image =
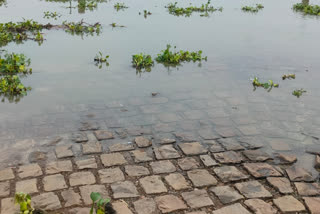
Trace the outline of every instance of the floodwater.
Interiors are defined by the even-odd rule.
[[[198,134],[200,130],[210,130],[214,133],[221,128],[231,129],[239,136],[255,136],[265,145],[264,149],[270,153],[277,152],[293,153],[297,155],[301,166],[312,168],[313,156],[304,153],[307,146],[320,146],[320,62],[319,58],[320,42],[320,18],[303,15],[292,10],[292,5],[300,1],[292,0],[281,1],[275,0],[262,1],[246,0],[212,1],[213,6],[225,8],[222,12],[214,12],[208,17],[200,17],[200,13],[195,13],[188,17],[170,15],[164,6],[173,1],[137,0],[122,0],[129,8],[118,12],[112,6],[118,1],[99,2],[97,9],[80,13],[76,8],[68,10],[69,1],[21,0],[8,0],[6,6],[0,7],[0,22],[20,21],[24,18],[40,22],[58,24],[65,20],[72,21],[84,20],[89,23],[102,23],[102,33],[98,36],[73,36],[61,30],[52,30],[44,31],[45,40],[40,47],[35,41],[28,41],[18,45],[13,43],[1,48],[12,52],[23,53],[32,60],[33,74],[22,80],[24,84],[33,88],[19,103],[0,102],[0,117],[1,167],[28,162],[29,153],[35,150],[52,152],[55,147],[44,146],[47,139],[62,136],[68,139],[72,132],[77,131],[81,123],[88,120],[99,122],[102,128],[115,129],[141,127],[150,129],[156,137],[159,133],[170,134],[177,131],[186,132],[200,138]],[[164,49],[168,43],[180,49],[196,51],[201,49],[208,60],[199,66],[198,63],[185,63],[177,68],[168,68],[156,63],[150,72],[137,74],[135,69],[131,67],[131,55],[139,53],[149,54],[154,57]],[[269,92],[261,88],[254,91],[250,79],[256,76],[263,82],[271,79],[280,86]],[[100,69],[94,65],[93,58],[99,51],[110,56],[109,60],[110,66]],[[265,8],[256,14],[241,12],[241,6],[254,5],[261,2]],[[57,12],[63,15],[56,20],[42,18],[44,11]],[[207,2],[179,0],[177,5],[186,6],[190,3],[197,5]],[[292,91],[303,88],[308,92],[298,98],[292,95]],[[281,75],[291,73],[297,74],[295,80],[282,80]],[[146,18],[138,14],[145,9],[153,13]],[[127,26],[124,28],[111,28],[111,22]],[[312,0],[310,4],[320,4],[320,0]],[[155,98],[151,96],[151,92],[159,92]],[[76,6],[77,2],[73,0],[72,5]]]

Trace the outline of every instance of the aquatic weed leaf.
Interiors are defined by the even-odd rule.
[[[97,192],[92,192],[90,195],[91,200],[94,202],[98,201],[101,197],[101,194]]]
[[[308,92],[306,90],[302,89],[297,89],[299,90],[294,90],[292,93],[292,95],[296,96],[298,99],[301,95],[302,97],[302,94]]]
[[[293,5],[293,10],[296,11],[301,12],[305,14],[320,16],[320,6],[318,5],[310,5],[302,3],[298,3]]]
[[[256,6],[254,7],[250,6],[246,6],[242,7],[242,11],[256,13],[260,10],[261,10],[265,7],[261,4],[256,4]]]

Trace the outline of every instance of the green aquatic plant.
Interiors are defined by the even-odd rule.
[[[99,70],[100,69],[102,68],[102,64],[104,64],[105,62],[106,66],[109,66],[109,62],[107,61],[109,57],[109,55],[103,56],[102,52],[98,51],[100,52],[95,56],[94,61],[95,63],[96,61],[96,65],[99,66]]]
[[[103,199],[100,193],[96,192],[92,192],[90,195],[90,197],[92,201],[91,209],[90,210],[90,214],[93,214],[94,212],[94,207],[96,210],[96,214],[115,214],[115,212],[110,205],[110,199],[106,198],[107,199]]]
[[[79,12],[83,12],[87,9],[92,10],[96,8],[97,8],[97,4],[98,4],[96,0],[79,0],[78,3],[78,7],[77,5]]]
[[[113,28],[116,27],[121,27],[121,28],[126,26],[122,25],[117,25],[116,23],[112,23],[110,24]]]
[[[27,91],[31,90],[31,87],[25,87],[22,83],[20,79],[17,75],[6,75],[0,78],[0,95],[4,97],[2,100],[3,103],[5,96],[9,101],[10,102],[18,102],[20,99],[22,97],[26,95],[27,95]]]
[[[149,11],[145,10],[143,11],[144,15],[144,18],[147,18],[148,15],[152,15],[153,14]],[[139,15],[141,15],[141,12],[139,12]]]
[[[151,68],[154,64],[154,61],[153,61],[151,56],[149,55],[145,55],[141,53],[132,56],[132,61],[133,67],[134,67],[138,70],[146,69],[144,70],[148,72],[152,71],[151,70]]]
[[[287,75],[283,75],[282,78],[283,80],[288,79],[295,79],[295,74],[289,74]]]
[[[127,6],[123,3],[116,3],[114,6],[114,7],[117,11],[126,9],[127,8],[129,7]]]
[[[306,90],[302,89],[296,89],[298,90],[294,90],[292,93],[292,95],[296,96],[298,99],[301,95],[302,97],[302,94],[308,92]]]
[[[192,6],[184,8],[182,7],[178,7],[177,4],[178,4],[177,2],[173,3],[170,3],[165,7],[168,8],[169,13],[173,15],[179,16],[183,15],[187,17],[192,16],[190,15],[194,12],[199,12],[204,13],[199,16],[208,16],[210,11],[211,13],[217,11],[218,11],[222,12],[223,8],[222,7],[216,8],[210,5],[211,3],[211,1],[209,0],[208,1],[206,4],[202,4],[200,7]]]
[[[0,0],[0,7],[7,4],[7,0]]]
[[[62,28],[64,28],[66,32],[70,33],[73,35],[89,35],[87,34],[93,35],[94,33],[98,34],[100,33],[101,25],[98,23],[92,24],[88,24],[82,20],[79,22],[70,22],[64,21],[61,27]]]
[[[156,60],[157,62],[166,64],[167,65],[174,65],[172,66],[178,65],[182,62],[188,62],[192,61],[194,62],[198,61],[207,60],[207,57],[202,57],[202,51],[200,50],[196,52],[182,51],[184,50],[176,51],[170,51],[171,45],[168,44],[166,49],[161,52],[161,53],[157,55]],[[176,49],[176,46],[173,48]]]
[[[51,18],[55,20],[56,20],[62,16],[62,15],[56,12],[51,12],[48,11],[44,12],[44,17],[42,18],[50,19]]]
[[[300,3],[298,3],[293,5],[293,9],[294,11],[303,12],[304,14],[315,15],[320,16],[320,6],[318,5],[311,5]]]
[[[254,13],[258,12],[258,11],[263,9],[265,7],[261,4],[256,4],[256,6],[254,7],[250,6],[246,6],[242,7],[242,11],[248,12],[252,12]]]
[[[23,74],[31,74],[33,69],[29,68],[31,62],[32,61],[23,54],[7,53],[2,56],[0,53],[0,75],[4,75]]]
[[[252,81],[253,87],[254,85],[254,89],[255,91],[257,87],[262,87],[270,92],[274,87],[277,88],[279,87],[279,84],[275,84],[272,80],[267,81],[269,82],[261,83],[257,77],[253,77],[255,78]]]

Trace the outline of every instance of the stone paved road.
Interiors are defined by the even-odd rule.
[[[50,213],[89,213],[90,199],[90,193],[94,191],[112,199],[113,206],[119,214],[158,214],[162,213],[215,214],[238,214],[257,213],[261,214],[284,213],[311,213],[315,214],[320,212],[320,187],[315,175],[294,165],[295,158],[291,155],[278,154],[284,162],[277,160],[260,150],[260,146],[250,142],[239,141],[235,138],[225,138],[205,143],[191,142],[176,144],[176,139],[160,139],[157,147],[150,137],[141,136],[136,138],[134,143],[121,143],[109,145],[106,152],[102,146],[106,140],[114,138],[114,134],[107,130],[92,131],[96,139],[89,142],[85,132],[75,135],[75,141],[82,144],[82,155],[75,157],[72,146],[56,146],[56,154],[58,161],[46,163],[42,162],[10,168],[0,170],[0,186],[1,214],[13,214],[17,208],[13,203],[14,192],[20,192],[31,193],[34,206],[46,210]],[[189,137],[182,135],[176,135],[177,139]]]

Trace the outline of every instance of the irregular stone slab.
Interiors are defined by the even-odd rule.
[[[1,182],[0,185],[0,197],[6,197],[10,195],[10,185],[9,181],[5,181],[7,182]]]
[[[172,144],[176,142],[176,141],[177,140],[168,138],[164,138],[160,140],[160,144]]]
[[[197,140],[195,136],[189,133],[182,132],[181,132],[174,133],[175,136],[179,141],[184,142],[192,142]]]
[[[209,146],[209,151],[213,153],[215,153],[224,152],[225,150],[219,143],[214,140],[210,140],[212,141],[208,141],[204,142]]]
[[[249,160],[254,161],[264,161],[272,159],[273,158],[266,153],[260,150],[247,150],[243,152],[244,156],[246,156]]]
[[[157,209],[155,201],[151,198],[144,198],[134,202],[134,207],[137,213],[138,214],[158,214]]]
[[[87,142],[88,140],[88,138],[86,134],[87,133],[81,132],[77,133],[73,133],[71,139],[77,143]]]
[[[286,171],[288,175],[290,180],[294,182],[300,181],[304,181],[309,182],[316,180],[312,177],[312,174],[306,170],[302,168],[295,166],[289,167],[291,168],[286,169]]]
[[[132,165],[126,165],[125,168],[125,172],[130,176],[137,177],[141,176],[148,175],[150,174],[149,170],[145,167],[144,166]]]
[[[315,158],[315,162],[314,166],[316,170],[320,171],[320,156],[318,155],[316,155]]]
[[[167,173],[175,172],[176,171],[176,167],[174,166],[170,160],[162,160],[164,161],[159,161],[151,162],[150,165],[154,174],[158,174]]]
[[[159,209],[160,209],[162,213],[170,213],[174,211],[182,210],[187,209],[187,207],[185,203],[180,199],[177,197],[173,195],[163,195],[165,196],[160,196],[155,198],[155,200]]]
[[[291,195],[289,196],[285,196],[277,198],[278,199],[273,199],[274,204],[279,208],[281,212],[286,213],[302,212],[305,211],[305,208],[303,204],[292,196]]]
[[[209,129],[202,129],[198,131],[199,135],[205,140],[214,140],[220,138],[220,137],[211,130]]]
[[[253,198],[267,198],[272,197],[272,195],[269,191],[265,189],[263,185],[262,185],[257,181],[249,181],[247,182],[239,183],[235,184],[235,186],[241,194],[250,199]]]
[[[318,183],[310,183],[298,182],[294,182],[295,186],[299,194],[299,195],[304,196],[315,196],[320,195],[320,187]]]
[[[275,163],[280,164],[291,164],[296,162],[297,160],[296,156],[288,154],[278,153],[276,154],[275,155]]]
[[[109,150],[112,152],[128,151],[133,150],[135,149],[133,144],[131,143],[117,143],[119,144],[114,144],[109,146]]]
[[[250,214],[250,212],[246,209],[239,203],[235,203],[237,204],[230,205],[219,209],[212,212],[212,214],[236,214],[234,213],[239,214]]]
[[[318,145],[311,145],[307,147],[305,151],[307,153],[315,155],[320,155],[320,146]]]
[[[125,180],[125,178],[123,172],[117,167],[118,168],[114,168],[102,169],[98,171],[101,183],[112,183]]]
[[[308,209],[311,213],[312,214],[319,214],[320,212],[320,197],[305,197],[303,198]]]
[[[277,211],[271,204],[267,203],[264,201],[260,199],[248,199],[250,200],[246,200],[244,203],[250,210],[256,214],[276,214],[277,212]]]
[[[126,164],[127,162],[123,155],[119,153],[111,153],[109,154],[102,154],[101,157],[102,164],[106,167],[108,167],[120,165]]]
[[[177,150],[172,146],[174,145],[164,145],[157,148],[154,148],[154,152],[156,157],[158,160],[169,159],[175,159],[180,157],[180,155]]]
[[[224,167],[220,167],[214,168],[214,170],[215,174],[225,183],[227,182],[243,180],[249,178],[249,176],[245,174],[240,171],[234,166],[222,166]]]
[[[182,143],[178,145],[182,151],[185,155],[196,155],[205,154],[207,152],[207,148],[206,150],[199,142],[193,142],[191,143]]]
[[[181,169],[187,171],[187,170],[196,169],[200,167],[200,165],[198,161],[191,157],[185,157],[187,158],[178,159],[178,164]]]
[[[206,212],[202,211],[196,211],[194,212],[189,212],[185,214],[208,214]]]
[[[180,190],[187,189],[191,187],[189,183],[188,183],[184,177],[184,176],[179,173],[173,173],[166,176],[165,177],[166,182],[174,189],[176,190]]]
[[[15,198],[11,197],[9,198],[5,198],[1,200],[1,213],[6,214],[20,213],[19,212],[19,205],[17,204],[15,204],[14,199]]]
[[[208,155],[200,155],[200,159],[205,166],[208,167],[219,165],[219,164]]]
[[[142,150],[133,150],[135,151],[131,151],[131,155],[133,156],[135,163],[139,163],[144,162],[152,161],[153,159],[152,155]]]
[[[260,131],[253,125],[241,125],[243,126],[239,126],[237,127],[243,135],[256,135],[260,134]]]
[[[138,147],[142,148],[151,146],[152,144],[151,140],[142,136],[137,137],[135,139],[135,143],[136,143]]]
[[[180,195],[183,197],[183,198],[191,208],[199,208],[213,205],[213,203],[208,194],[206,190],[196,190],[189,192],[185,192]]]
[[[281,176],[283,175],[272,166],[266,163],[246,163],[242,165],[244,166],[244,168],[249,171],[250,174],[256,178],[272,177],[276,177]]]
[[[91,192],[97,192],[101,194],[102,198],[110,198],[110,197],[106,188],[104,185],[85,185],[87,186],[82,186],[79,188],[80,190],[81,195],[85,205],[91,205],[92,203],[92,201],[90,197]]]
[[[248,149],[258,149],[263,147],[264,146],[260,139],[256,137],[241,137],[236,139],[244,146]]]
[[[102,147],[101,143],[97,141],[95,142],[91,142],[93,141],[86,143],[82,144],[82,150],[83,154],[94,154],[101,153],[102,151]]]
[[[42,209],[46,211],[50,211],[59,209],[62,207],[60,203],[59,199],[57,195],[51,192],[47,193],[43,193],[37,196],[32,197],[32,202],[34,203],[34,207],[36,207],[40,209]]]
[[[55,151],[57,158],[61,159],[59,158],[62,158],[73,157],[74,155],[72,150],[72,146],[68,145],[70,146],[57,146],[55,149]]]
[[[67,188],[67,186],[63,175],[59,174],[54,174],[56,175],[50,175],[43,178],[43,183],[45,192],[46,191],[53,191]]]
[[[225,127],[220,127],[222,128],[216,128],[215,130],[221,137],[226,138],[233,137],[237,135],[234,129]]]
[[[93,132],[97,139],[97,140],[101,141],[102,140],[114,139],[113,133],[109,131],[105,130],[97,130],[99,131],[95,131]]]
[[[75,208],[71,208],[73,209],[68,210],[68,214],[86,214],[90,213],[90,208],[81,208],[77,207]]]
[[[82,203],[81,200],[80,194],[75,192],[73,189],[69,189],[67,190],[66,190],[62,192],[61,193],[62,196],[65,202],[64,207],[69,207],[75,205],[80,205]]]
[[[96,130],[98,130],[100,127],[98,123],[96,122],[86,121],[88,122],[83,122],[81,123],[81,127],[78,129],[81,131]]]
[[[276,189],[281,193],[284,194],[293,193],[293,189],[292,189],[290,181],[287,178],[283,177],[271,177],[267,178],[268,183]]]
[[[37,179],[28,179],[30,180],[26,180],[18,181],[16,184],[16,192],[22,192],[30,194],[35,193],[39,192],[38,191]]]
[[[13,179],[15,178],[13,171],[11,168],[5,168],[7,169],[0,170],[0,181],[3,181]]]
[[[128,181],[122,181],[124,182],[119,182],[111,184],[111,188],[113,192],[113,196],[115,199],[126,198],[130,198],[139,197],[139,194],[135,186],[132,182]]]
[[[128,208],[128,204],[124,201],[115,201],[117,202],[113,202],[112,205],[113,209],[117,212],[115,213],[128,214],[133,214],[131,210]]]
[[[151,194],[162,193],[167,192],[167,189],[162,181],[160,176],[149,176],[142,178],[139,180],[141,185],[146,193],[147,194]]]
[[[223,139],[219,139],[218,141],[226,150],[231,151],[236,151],[243,150],[246,148],[244,147],[240,144],[241,143],[236,140],[238,139],[232,138],[221,138]]]
[[[237,192],[234,188],[227,186],[217,186],[219,187],[214,187],[210,188],[210,192],[211,191],[218,197],[221,202],[221,203],[226,204],[230,203],[235,202],[244,198],[244,197]]]
[[[76,166],[77,164],[78,169],[95,169],[97,168],[97,164],[95,159],[94,157],[92,158],[85,159],[81,160],[77,160],[76,162]]]
[[[197,170],[192,170],[187,172],[187,174],[189,178],[192,182],[195,187],[201,187],[215,185],[218,183],[217,181],[207,170],[203,169],[195,169]]]
[[[272,139],[270,143],[272,149],[278,151],[291,151],[291,149],[289,145],[290,144],[288,144],[284,142],[283,143],[283,139]]]
[[[90,184],[94,184],[96,181],[94,175],[90,172],[74,172],[76,173],[72,173],[69,177],[69,180],[70,186],[86,185]]]
[[[39,165],[37,164],[30,164],[28,165],[20,166],[18,170],[18,176],[21,178],[35,177],[40,176],[43,174],[41,169]]]
[[[47,160],[47,156],[45,152],[38,151],[34,151],[30,153],[28,158],[30,163],[35,163],[40,161],[44,161]]]
[[[69,160],[65,160],[67,161],[60,161],[52,162],[48,164],[47,163],[46,170],[46,174],[54,174],[62,172],[69,172],[73,171],[72,162]]]
[[[228,164],[237,163],[241,163],[243,160],[242,156],[240,154],[233,151],[226,151],[228,152],[216,153],[213,154],[215,159],[220,163]]]

